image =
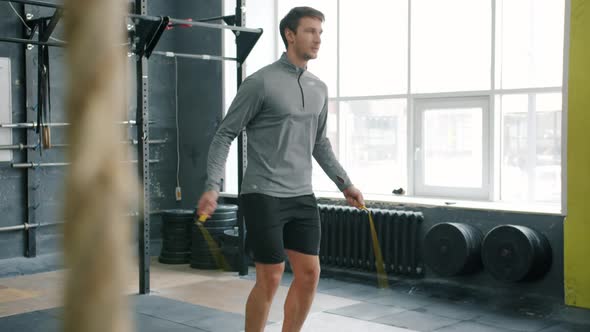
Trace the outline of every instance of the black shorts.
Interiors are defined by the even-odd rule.
[[[285,248],[309,255],[318,255],[320,246],[320,218],[316,199],[314,195],[309,195],[285,198],[280,198],[262,194],[252,194],[240,195],[240,203],[243,210],[246,226],[246,249],[256,263],[275,264],[283,262],[286,257]]]

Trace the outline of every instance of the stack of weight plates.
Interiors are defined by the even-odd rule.
[[[192,224],[192,240],[190,260],[190,267],[200,269],[216,269],[221,268],[214,259],[216,255],[221,256],[221,240],[224,234],[224,231],[233,229],[237,224],[237,205],[219,204],[216,210],[204,224],[204,228],[214,240],[215,244],[211,245],[207,242],[200,229],[196,224]]]
[[[162,249],[159,258],[159,262],[167,264],[184,264],[189,263],[190,258],[191,238],[191,227],[193,224],[195,215],[193,210],[185,210],[178,209],[174,210],[166,210],[162,212]]]

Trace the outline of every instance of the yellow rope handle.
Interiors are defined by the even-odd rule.
[[[387,276],[384,267],[384,262],[381,250],[374,223],[371,212],[366,206],[362,205],[359,209],[366,211],[368,214],[373,246],[373,248],[375,255],[377,274],[379,288],[387,288],[388,286]]]

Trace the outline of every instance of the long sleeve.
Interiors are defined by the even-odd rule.
[[[352,185],[351,181],[343,168],[336,158],[329,140],[326,135],[327,129],[328,101],[327,98],[320,114],[318,122],[318,128],[316,136],[316,140],[313,152],[313,156],[331,180],[335,183],[338,188],[342,191]]]
[[[219,192],[226,162],[230,146],[232,142],[236,137],[256,115],[260,110],[262,106],[264,98],[264,81],[260,78],[251,76],[243,81],[225,117],[221,123],[213,139],[209,149],[207,167],[207,180],[205,186],[206,191],[213,190]]]

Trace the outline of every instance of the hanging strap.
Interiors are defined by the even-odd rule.
[[[35,131],[39,136],[39,139],[42,149],[51,148],[50,129],[47,125],[51,120],[50,82],[49,69],[49,51],[48,47],[44,45],[40,45],[40,57],[38,81],[39,86],[37,116],[37,125]],[[40,31],[44,30],[40,25]]]

